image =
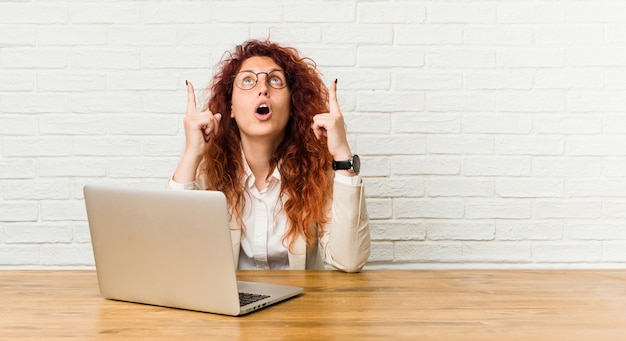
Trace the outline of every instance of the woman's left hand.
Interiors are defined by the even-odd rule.
[[[329,113],[322,113],[315,115],[313,119],[312,128],[318,140],[323,136],[327,136],[327,143],[329,151],[334,160],[347,160],[351,158],[352,154],[348,142],[346,129],[344,119],[340,109],[336,94],[337,88],[337,79],[331,85],[329,91]]]

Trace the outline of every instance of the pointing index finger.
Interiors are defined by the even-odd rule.
[[[340,113],[339,104],[337,100],[337,79],[335,79],[331,84],[329,94],[329,104],[331,113]]]
[[[186,80],[187,90],[187,114],[191,113],[196,112],[196,100],[194,90],[194,88],[191,82],[187,81]]]

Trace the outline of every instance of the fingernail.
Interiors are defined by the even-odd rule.
[[[337,84],[337,81],[339,80],[335,79],[334,83]]]
[[[185,79],[186,85],[188,85],[188,81],[186,80]]]

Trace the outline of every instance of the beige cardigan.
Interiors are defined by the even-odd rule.
[[[358,272],[363,268],[370,254],[370,241],[369,220],[366,208],[363,184],[352,186],[335,181],[332,205],[332,214],[331,221],[324,227],[317,246],[308,250],[305,239],[301,236],[296,240],[288,254],[291,270],[318,269],[324,269],[324,262],[340,270],[347,272]],[[241,225],[235,221],[231,221],[230,226],[235,259],[238,263],[241,241]]]
[[[317,269],[324,269],[324,263],[346,272],[358,272],[363,268],[370,254],[370,239],[369,220],[367,212],[363,184],[352,186],[335,181],[331,212],[331,221],[325,226],[316,246],[307,250],[306,240],[300,236],[294,243],[288,254],[290,267],[291,270]],[[235,220],[231,220],[230,225],[233,252],[236,264],[238,264],[242,232],[242,226]],[[184,189],[196,189],[196,184],[185,184]]]

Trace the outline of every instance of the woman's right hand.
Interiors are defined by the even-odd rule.
[[[197,109],[194,88],[191,82],[186,81],[187,87],[187,109],[186,114],[183,120],[186,140],[185,150],[185,154],[193,155],[200,158],[206,151],[211,136],[217,135],[220,121],[222,116],[218,113],[214,115],[209,110],[198,112]]]
[[[197,168],[204,154],[206,153],[209,143],[211,137],[218,134],[219,124],[222,116],[220,113],[212,114],[209,110],[197,112],[196,101],[193,85],[187,81],[187,109],[186,114],[183,120],[185,133],[185,150],[180,162],[173,175],[173,180],[179,183],[189,183],[195,181]]]

